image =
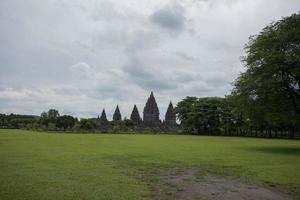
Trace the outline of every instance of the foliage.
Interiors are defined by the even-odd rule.
[[[48,126],[49,120],[48,121],[48,116],[47,112],[42,112],[40,118],[39,119],[39,123],[43,125]]]
[[[179,102],[176,107],[175,111],[184,128],[189,131],[200,133],[218,134],[227,129],[233,127],[239,123],[241,119],[240,119],[238,114],[234,112],[234,107],[227,99],[218,97],[209,97],[201,98],[191,97],[187,97]]]
[[[56,122],[56,126],[59,128],[63,128],[64,130],[69,129],[73,127],[77,121],[75,118],[69,115],[65,115],[58,117]]]
[[[2,114],[0,114],[0,128],[25,128],[29,125],[27,124],[34,124],[37,122],[38,118],[38,116],[28,115],[10,114],[8,115]]]
[[[125,118],[124,121],[124,125],[127,127],[133,127],[135,124],[132,120],[128,119]]]
[[[96,128],[97,124],[95,119],[81,119],[80,122],[80,128],[83,129],[87,130],[91,130]]]
[[[51,123],[56,123],[57,120],[60,115],[58,111],[58,110],[53,109],[49,109],[48,112],[42,112],[40,118],[40,124],[46,125],[48,128],[48,124]]]
[[[243,59],[246,69],[234,82],[234,88],[230,97],[240,111],[248,120],[248,125],[257,127],[266,128],[294,129],[299,128],[300,120],[300,30],[300,14],[293,14],[292,16],[284,18],[267,26],[257,35],[251,37],[246,47],[246,55]]]
[[[56,121],[60,115],[58,111],[59,110],[51,109],[50,109],[47,114],[49,122],[54,123],[56,123]]]

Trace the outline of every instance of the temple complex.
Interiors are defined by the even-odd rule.
[[[167,111],[165,115],[165,119],[162,124],[159,118],[159,109],[153,93],[152,91],[144,107],[143,114],[143,119],[141,119],[138,109],[136,105],[134,105],[132,112],[130,116],[130,120],[132,123],[134,127],[139,128],[135,130],[148,130],[149,128],[153,130],[168,131],[172,131],[176,130],[179,126],[176,122],[176,117],[173,106],[172,102],[170,101]],[[113,115],[113,121],[121,121],[122,119],[120,111],[118,104]],[[99,117],[97,118],[101,121],[107,121],[105,110],[103,109],[100,119]]]

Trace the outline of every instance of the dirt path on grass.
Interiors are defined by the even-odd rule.
[[[183,169],[176,168],[165,171],[152,181],[152,195],[153,199],[170,200],[193,200],[197,199],[220,200],[287,200],[294,199],[289,195],[275,190],[275,189],[263,187],[257,185],[249,184],[244,183],[239,180],[226,178],[215,176],[209,175],[205,175],[197,176],[197,169],[195,168]]]

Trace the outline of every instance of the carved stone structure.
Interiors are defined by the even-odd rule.
[[[122,119],[120,111],[118,105],[117,106],[113,115],[113,121],[120,121]]]
[[[176,121],[176,117],[173,106],[171,101],[170,101],[167,111],[165,115],[165,118],[164,125],[168,127],[173,127],[177,126]]]
[[[143,115],[143,123],[145,126],[154,127],[160,126],[161,122],[159,118],[159,111],[155,98],[153,94],[153,92],[151,92],[150,96],[148,99],[144,108]]]
[[[104,133],[106,132],[110,132],[109,131],[111,128],[108,122],[105,110],[104,108],[101,114],[101,115],[100,119],[98,115],[99,122],[98,125],[99,130]]]
[[[135,104],[131,114],[130,119],[135,125],[137,125],[141,123],[142,121],[140,117],[139,112],[136,105]]]
[[[118,123],[108,123],[104,108],[103,110],[100,119],[98,115],[99,122],[100,120],[99,127],[100,132],[108,132],[115,129],[117,124],[119,129],[123,131],[133,130],[139,132],[147,131],[172,132],[176,132],[181,131],[180,125],[176,124],[176,117],[173,106],[172,102],[170,101],[167,111],[165,115],[165,119],[162,124],[159,118],[159,109],[152,91],[147,101],[144,108],[143,113],[143,121],[141,118],[138,109],[136,105],[134,105],[130,118],[134,126],[129,126],[124,123],[119,123],[122,119],[118,104],[113,115],[113,121]]]
[[[103,109],[100,119],[100,121],[104,122],[108,121],[107,120],[105,109]]]

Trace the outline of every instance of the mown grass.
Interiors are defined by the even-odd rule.
[[[151,176],[158,169],[176,166],[188,167],[190,166],[197,167],[204,172],[226,175],[243,177],[255,182],[266,184],[291,191],[296,195],[300,193],[300,141],[290,140],[263,139],[228,137],[218,137],[171,135],[132,135],[100,134],[71,134],[36,132],[19,130],[2,130],[0,132],[0,199],[90,199],[146,199],[151,198],[149,184],[141,178],[146,174]]]

